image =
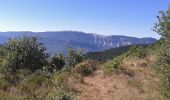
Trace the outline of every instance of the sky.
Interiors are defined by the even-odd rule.
[[[66,30],[81,31],[90,33],[94,33],[104,35],[122,35],[140,37],[150,37],[159,38],[159,36],[151,30],[155,22],[157,22],[156,16],[160,10],[167,10],[170,0],[0,0],[0,31],[31,31],[35,32],[54,31],[61,31]]]

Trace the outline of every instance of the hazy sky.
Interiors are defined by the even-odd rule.
[[[156,17],[159,10],[167,10],[170,0],[0,0],[0,31],[36,31],[34,32],[41,31],[51,31],[70,30],[81,31],[101,34],[106,35],[124,35],[142,37],[154,37],[158,38],[157,34],[151,31],[151,29],[156,21]]]

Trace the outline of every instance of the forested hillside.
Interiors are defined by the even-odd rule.
[[[146,47],[149,45],[130,45],[128,46],[124,46],[116,48],[108,49],[104,51],[98,52],[89,52],[85,54],[84,55],[85,58],[88,59],[100,61],[105,61],[110,60],[118,56],[119,56],[124,53],[128,51],[128,49],[129,51],[131,47],[135,46],[140,47],[141,46],[142,47]]]

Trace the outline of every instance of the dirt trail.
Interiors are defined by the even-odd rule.
[[[105,77],[104,78],[103,73],[100,69],[99,71],[97,71],[95,75],[92,77],[88,77],[84,78],[85,83],[86,83],[91,86],[94,86],[99,92],[100,90],[101,95],[104,95],[108,93],[109,91],[110,93],[110,88],[111,88],[113,84],[112,81],[111,83],[112,79],[111,77]]]
[[[104,76],[103,71],[101,70],[97,70],[94,74],[94,75],[88,77],[84,77],[84,82],[83,84],[79,84],[77,88],[80,92],[80,94],[78,98],[78,100],[160,100],[156,98],[159,96],[159,93],[155,90],[157,78],[156,77],[152,77],[154,76],[153,71],[146,67],[142,67],[134,66],[132,67],[125,64],[127,66],[125,66],[127,70],[125,73],[115,74],[108,76]],[[134,76],[131,76],[131,73],[134,72]]]
[[[124,98],[122,97],[126,97],[126,94],[128,97],[129,93],[127,92],[131,91],[127,88],[125,77],[123,80],[123,78],[120,74],[120,76],[110,76],[104,77],[103,72],[102,70],[97,70],[99,71],[96,71],[94,75],[90,77],[85,77],[84,79],[85,85],[81,85],[79,88],[81,92],[81,94],[78,99],[79,100],[120,100]]]

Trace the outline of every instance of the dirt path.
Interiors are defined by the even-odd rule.
[[[86,83],[91,86],[95,87],[99,92],[100,90],[101,95],[104,95],[110,92],[110,89],[113,85],[112,81],[111,83],[112,79],[111,77],[105,77],[104,78],[103,73],[100,69],[99,71],[97,71],[93,77],[88,77],[84,78],[85,83]]]
[[[126,94],[127,91],[127,94],[129,90],[127,89],[126,85],[125,80],[120,77],[122,76],[114,76],[116,77],[110,76],[104,77],[103,72],[102,70],[97,70],[99,71],[96,71],[94,75],[90,77],[85,77],[84,79],[85,85],[81,85],[80,88],[79,88],[82,94],[79,96],[78,100],[114,100],[112,99],[117,100],[121,100],[122,96],[122,95]],[[122,79],[119,79],[120,78]],[[123,80],[125,81],[122,81]]]
[[[140,68],[142,67],[131,69],[131,66],[129,70],[133,71],[137,72],[136,73],[133,77],[128,75],[124,73],[118,74],[114,74],[110,76],[107,76],[105,77],[102,70],[97,70],[94,74],[94,75],[88,77],[84,77],[84,83],[79,85],[77,89],[81,92],[79,98],[78,96],[78,100],[154,100],[160,100],[155,98],[157,97],[155,96],[159,96],[157,92],[153,87],[155,87],[155,80],[150,73],[150,70],[142,69]]]

